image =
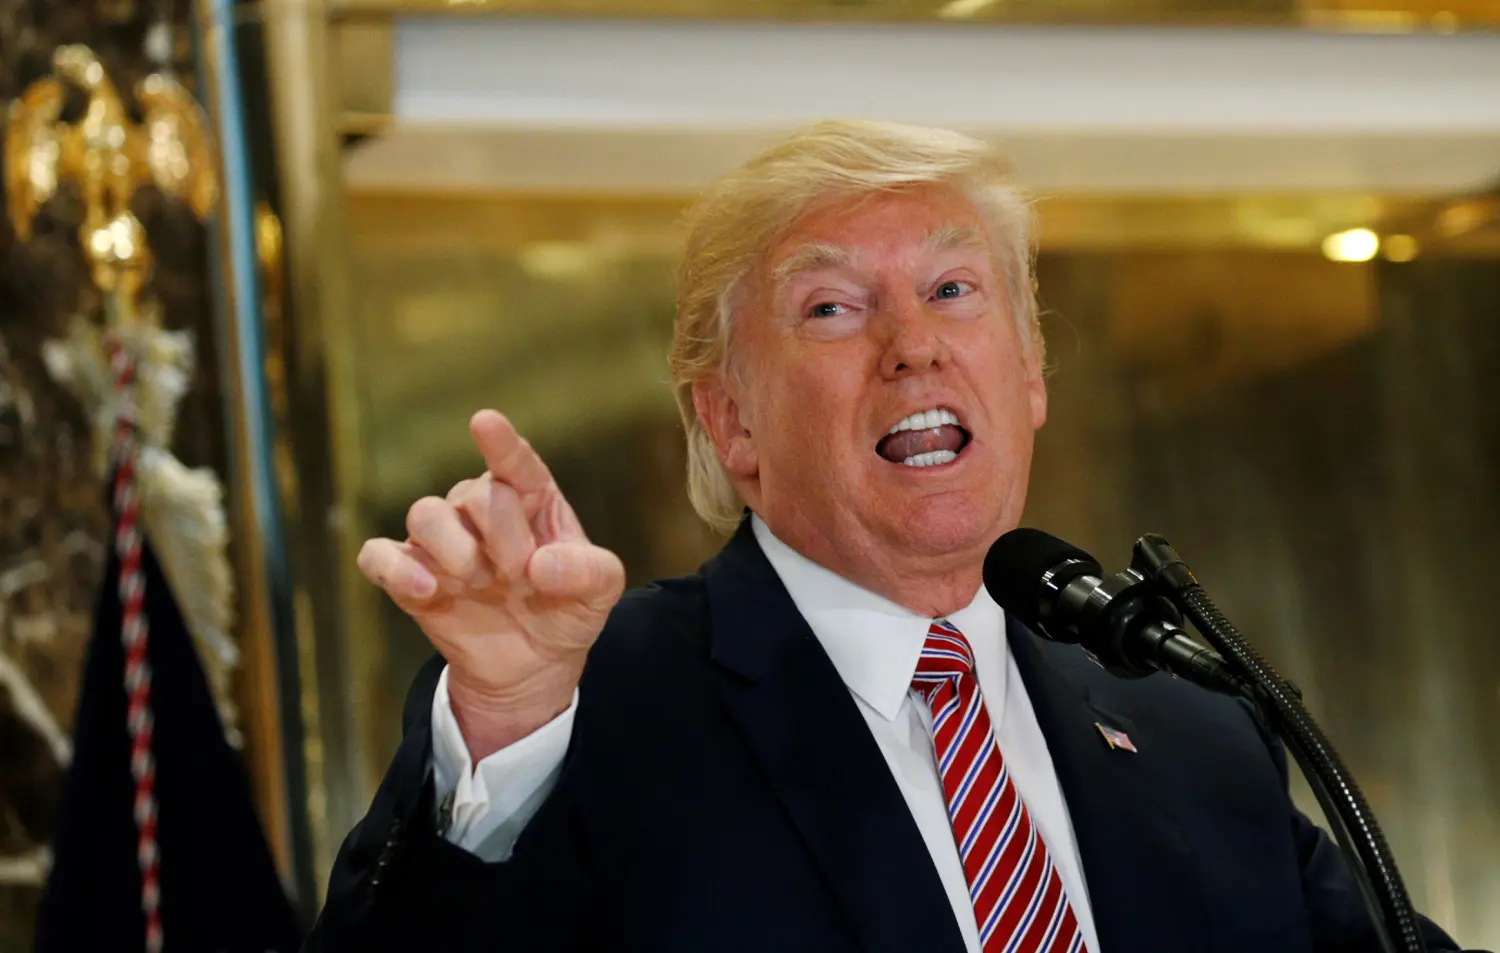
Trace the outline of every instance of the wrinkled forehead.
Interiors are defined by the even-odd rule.
[[[990,236],[977,206],[963,190],[946,183],[928,183],[834,200],[811,209],[793,221],[768,247],[758,270],[769,291],[777,292],[799,275],[814,270],[837,269],[867,273],[895,268],[910,269],[939,254],[958,248],[990,249]]]

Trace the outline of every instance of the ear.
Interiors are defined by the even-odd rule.
[[[753,479],[758,475],[758,457],[753,436],[746,427],[739,407],[720,374],[712,373],[697,378],[692,385],[693,402],[697,417],[715,447],[720,461],[736,480]]]
[[[1026,386],[1034,431],[1040,429],[1045,423],[1047,418],[1048,400],[1041,348],[1036,346],[1026,347],[1025,365]]]

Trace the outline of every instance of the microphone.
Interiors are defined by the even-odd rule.
[[[1005,611],[1048,640],[1081,645],[1109,672],[1123,678],[1138,678],[1161,670],[1212,690],[1232,695],[1245,694],[1246,684],[1217,653],[1197,644],[1184,634],[1180,612],[1152,581],[1133,568],[1107,577],[1093,556],[1051,535],[1035,529],[1019,528],[1003,535],[988,551],[983,570],[984,587]]]

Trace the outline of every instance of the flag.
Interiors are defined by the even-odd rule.
[[[148,541],[141,537],[139,565],[145,588],[139,606],[147,623],[144,660],[149,664],[150,751],[155,761],[147,800],[132,773],[132,737],[127,725],[126,651],[122,643],[121,557],[112,546],[86,659],[74,726],[74,754],[64,788],[51,869],[39,912],[36,953],[147,953],[157,947],[169,953],[295,953],[304,932],[283,888],[255,812],[245,770],[225,735],[196,649]],[[148,945],[148,916],[143,907],[142,851],[150,855],[156,887],[153,919],[159,940]]]
[[[1096,721],[1096,726],[1111,749],[1127,751],[1131,753],[1137,753],[1137,749],[1127,733],[1100,723]]]

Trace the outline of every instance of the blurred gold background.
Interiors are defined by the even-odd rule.
[[[1482,727],[1500,717],[1500,657],[1486,626],[1500,605],[1481,575],[1486,545],[1500,534],[1500,138],[1457,122],[1403,134],[1315,126],[1290,132],[1230,127],[1220,129],[1021,127],[1000,137],[1039,196],[1041,293],[1051,356],[1053,413],[1041,439],[1027,518],[1122,565],[1135,535],[1158,530],[1174,541],[1256,642],[1297,681],[1367,787],[1421,904],[1470,944],[1500,943],[1500,742]],[[402,534],[405,507],[476,470],[464,423],[477,407],[503,408],[543,452],[595,538],[623,555],[633,583],[691,570],[719,545],[697,522],[683,494],[681,434],[664,369],[681,212],[706,174],[745,155],[772,131],[740,116],[743,89],[697,114],[673,99],[709,102],[684,66],[656,87],[608,62],[611,48],[645,70],[655,28],[706,48],[702,84],[714,90],[715,58],[735,55],[737,22],[773,46],[781,23],[817,30],[882,21],[886,32],[923,20],[1049,29],[1129,23],[1140,29],[1220,27],[1271,47],[1307,34],[1266,30],[1303,27],[1428,40],[1500,24],[1500,3],[963,2],[416,2],[345,0],[329,8],[320,119],[280,117],[312,139],[334,126],[342,188],[301,213],[325,263],[348,277],[323,314],[341,351],[328,359],[346,538]],[[400,698],[428,646],[408,622],[347,572],[342,676],[319,671],[329,831],[352,821],[395,743]],[[557,90],[558,118],[532,117],[517,99],[548,96],[547,78],[458,66],[430,79],[418,43],[456,61],[492,48],[445,31],[451,13],[507,43],[492,56],[549,56],[526,45],[555,43],[559,59],[620,76],[627,92],[578,84]],[[420,102],[465,102],[454,85],[493,75],[496,119],[414,119]],[[824,48],[835,71],[874,33],[849,32],[786,56]],[[771,102],[819,76],[790,63],[763,96]],[[640,97],[643,115],[609,116]],[[884,86],[860,110],[880,115]],[[1015,96],[1053,95],[1042,85]]]
[[[1500,14],[1489,0],[861,0],[576,0],[333,0],[332,7],[339,15],[375,15],[443,12],[560,17],[631,17],[760,20],[769,18],[807,20],[856,20],[902,22],[933,20],[1027,23],[1125,24],[1166,23],[1219,26],[1286,25],[1395,30],[1468,28],[1500,23]]]
[[[1040,442],[1027,518],[1124,565],[1133,537],[1149,529],[1172,538],[1268,655],[1296,680],[1361,777],[1424,906],[1472,943],[1495,934],[1500,885],[1500,750],[1486,726],[1500,713],[1500,656],[1485,620],[1500,607],[1482,577],[1500,517],[1500,220],[1489,198],[1481,225],[1444,239],[1439,225],[1461,202],[1326,195],[1320,197],[1058,198],[1040,203],[1044,236],[1039,271],[1052,366],[1053,414]],[[476,469],[463,422],[479,406],[503,407],[543,451],[594,537],[623,555],[634,583],[690,570],[719,545],[698,523],[683,497],[681,434],[661,359],[669,335],[679,202],[651,198],[351,193],[348,204],[356,385],[361,415],[361,511],[372,533],[402,536],[405,506]],[[366,718],[373,772],[393,747],[401,692],[429,648],[405,617],[381,603]],[[1388,253],[1410,261],[1330,261],[1321,240],[1357,222],[1383,229]]]
[[[354,553],[368,535],[401,535],[407,506],[477,471],[465,424],[476,408],[500,407],[542,451],[594,538],[623,555],[633,583],[692,570],[720,544],[694,517],[683,490],[683,444],[665,368],[681,213],[697,188],[807,111],[838,103],[859,114],[975,125],[1013,150],[1019,179],[1036,191],[1042,235],[1038,270],[1052,372],[1050,421],[1040,437],[1027,519],[1122,566],[1136,535],[1160,531],[1176,544],[1232,618],[1295,681],[1366,789],[1420,906],[1470,946],[1500,947],[1500,676],[1500,590],[1488,577],[1500,528],[1500,108],[1500,0],[257,0],[218,9],[206,1],[171,7],[182,63],[209,86],[227,65],[189,55],[214,30],[232,35],[245,102],[242,129],[261,252],[262,307],[247,320],[266,350],[259,380],[204,370],[196,415],[212,422],[225,401],[265,398],[278,509],[268,531],[249,496],[242,439],[195,423],[191,459],[219,467],[236,498],[244,639],[258,661],[241,672],[247,763],[283,873],[305,912],[315,909],[337,845],[363,812],[398,738],[401,698],[428,645],[354,570]],[[7,820],[0,858],[0,953],[29,947],[5,914],[34,904],[35,876],[7,881],[6,853],[38,841]],[[89,13],[46,35],[88,41],[157,15],[149,4],[90,0]],[[30,663],[61,723],[70,716],[72,655]],[[0,0],[0,64],[13,82],[21,70],[19,0]],[[0,581],[0,649],[16,651],[15,621],[38,604]],[[1147,98],[1138,121],[1112,115],[1108,70]],[[40,472],[33,456],[0,455],[1,486],[22,486]],[[44,330],[17,310],[0,337],[35,350]],[[284,575],[284,591],[244,566],[264,557]],[[210,280],[203,253],[181,269],[194,290]],[[245,340],[214,340],[205,326],[206,354],[239,352]],[[650,79],[652,49],[684,56]],[[1173,74],[1150,60],[1157,48],[1191,66]],[[90,583],[80,574],[64,602],[83,606]],[[1036,59],[1008,74],[1004,56],[1029,52]],[[55,428],[77,428],[76,412],[57,407]],[[0,450],[10,414],[0,385]],[[7,290],[29,274],[14,256]],[[99,513],[74,520],[95,538]]]

